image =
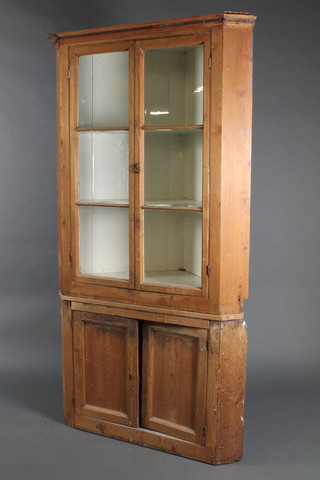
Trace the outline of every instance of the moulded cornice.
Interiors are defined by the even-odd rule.
[[[140,31],[141,33],[151,31],[163,30],[164,28],[183,27],[193,26],[198,27],[217,24],[243,24],[254,25],[256,16],[250,14],[245,12],[235,12],[225,11],[224,13],[220,14],[209,15],[162,21],[142,23],[131,25],[127,25],[74,31],[48,34],[47,38],[53,43],[56,49],[61,43],[68,43],[82,38],[95,37],[100,37],[116,34],[124,34],[128,32]]]

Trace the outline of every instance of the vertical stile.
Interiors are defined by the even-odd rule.
[[[210,79],[211,73],[206,60],[211,54],[210,37],[208,34],[204,39],[204,83],[203,128],[203,150],[202,193],[202,295],[206,297],[208,296],[208,290],[209,280],[206,270],[209,258],[209,196],[210,192],[209,187],[210,171],[209,167],[210,141],[209,129],[210,123],[210,106],[209,102],[210,96]]]
[[[143,201],[144,183],[143,185],[144,175],[143,142],[143,131],[140,129],[143,124],[143,85],[144,71],[143,52],[138,41],[135,44],[135,125],[135,163],[140,164],[140,173],[133,173],[134,178],[135,192],[135,246],[136,250],[135,255],[135,288],[139,289],[143,275],[143,235],[144,223],[143,212],[141,208]]]
[[[70,98],[69,80],[65,81],[66,76],[69,66],[68,50],[68,45],[61,45],[57,50],[57,63],[56,78],[57,100],[56,104],[57,108],[57,168],[58,217],[59,274],[61,291],[70,292],[70,281],[71,275],[70,268],[69,255],[71,248],[70,201],[70,165],[69,161],[70,147],[69,124]]]
[[[135,163],[135,138],[136,134],[135,129],[135,58],[135,47],[134,42],[130,42],[129,51],[129,166],[128,164],[129,172],[129,252],[129,287],[133,289],[135,285],[135,212],[134,208],[135,202],[135,177],[132,173],[133,164]]]
[[[72,250],[73,254],[72,271],[72,276],[74,277],[80,269],[79,246],[79,208],[76,204],[79,197],[79,184],[78,180],[79,176],[78,145],[78,133],[76,129],[78,125],[78,85],[79,81],[78,76],[78,56],[71,51],[69,57],[71,77],[69,81],[70,85],[70,156],[70,178],[71,200],[71,231],[73,232],[72,239]]]

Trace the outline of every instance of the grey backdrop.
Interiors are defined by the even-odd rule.
[[[118,0],[114,3],[103,0],[0,0],[0,479],[117,479],[148,477],[154,479],[270,479],[317,479],[320,475],[319,367],[320,229],[319,219],[320,139],[320,62],[319,1],[267,1],[150,0]],[[214,467],[67,428],[63,422],[61,392],[60,329],[57,270],[55,131],[55,51],[44,35],[52,32],[217,13],[225,10],[248,11],[258,16],[254,39],[254,84],[251,267],[250,297],[245,306],[246,320],[249,326],[248,387],[246,416],[245,457],[241,463],[228,466]]]

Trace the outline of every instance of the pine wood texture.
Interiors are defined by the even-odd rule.
[[[129,319],[129,312],[124,310],[122,317],[85,312],[85,304],[76,304],[72,311],[68,302],[64,302],[63,317],[64,340],[74,341],[74,349],[64,347],[69,355],[74,350],[74,360],[69,356],[69,364],[64,363],[65,395],[65,416],[69,425],[92,432],[214,464],[230,463],[241,459],[243,443],[244,408],[247,328],[243,320],[210,322],[209,328],[203,329],[159,323],[145,323]],[[141,372],[142,394],[140,401],[137,395],[139,374],[137,365],[141,360],[137,339],[138,323],[143,324],[143,363]],[[138,415],[138,409],[142,409],[141,422]],[[122,354],[125,347],[129,355]],[[71,380],[75,377],[75,387]]]
[[[55,45],[57,58],[57,128],[59,267],[62,323],[64,413],[67,424],[84,430],[213,464],[234,463],[242,458],[247,332],[243,316],[243,300],[248,297],[252,83],[252,36],[255,17],[245,13],[225,12],[220,14],[166,21],[51,34],[48,38]],[[128,136],[129,201],[114,203],[97,198],[96,208],[128,213],[129,230],[128,243],[129,279],[103,277],[103,270],[93,274],[80,273],[79,210],[93,205],[92,201],[79,195],[79,136],[96,132],[105,135],[117,130]],[[146,49],[184,48],[203,44],[203,124],[194,125],[198,120],[159,125],[145,120],[144,54]],[[178,197],[195,200],[191,207],[149,204],[145,199],[145,136],[172,129],[173,134],[201,135],[202,141],[202,197]],[[157,211],[178,215],[202,215],[202,240],[197,255],[202,258],[201,267],[191,273],[201,279],[201,286],[147,282],[144,278],[144,217]],[[79,56],[116,52],[128,52],[128,122],[121,126],[92,126],[79,122]],[[110,231],[104,230],[106,245]]]
[[[132,426],[138,426],[138,338],[137,321],[125,318],[114,317],[82,312],[74,312],[74,319],[75,387],[75,410],[77,415],[99,419]]]
[[[215,304],[213,308],[221,313],[242,312],[243,301],[248,295],[248,278],[250,199],[251,151],[252,70],[252,43],[253,25],[232,23],[217,27],[212,38],[212,48],[213,56],[211,106],[212,171],[216,173],[211,176],[211,219],[211,256],[210,263],[216,274],[216,280],[212,285],[212,295]]]
[[[216,321],[239,320],[244,318],[243,312],[238,314],[226,314],[222,315],[208,314],[197,312],[192,312],[184,310],[177,310],[152,307],[145,305],[139,305],[98,300],[93,298],[75,297],[60,295],[62,300],[71,301],[71,308],[77,310],[76,306],[86,304],[86,308],[93,310],[95,308],[99,308],[101,309],[100,313],[110,313],[112,308],[117,312],[124,308],[131,318],[136,318],[135,315],[141,315],[141,319],[149,320],[150,318],[145,317],[145,314],[154,315],[155,320],[158,314],[164,319],[172,317],[174,319],[178,317],[184,319],[182,324],[178,320],[174,320],[172,323],[185,325],[186,326],[193,326],[201,328],[208,328],[209,322],[211,320]],[[189,324],[188,322],[192,322],[195,320],[196,323]],[[163,323],[169,323],[165,319]],[[134,312],[140,312],[135,314]]]
[[[247,327],[244,321],[236,320],[211,324],[210,331],[209,376],[211,380],[210,385],[211,390],[208,395],[208,412],[213,398],[213,408],[210,414],[215,415],[211,422],[208,417],[208,428],[214,428],[215,434],[212,444],[212,456],[214,464],[230,463],[241,459],[243,454],[244,405],[245,399],[246,364],[247,346]]]
[[[202,445],[204,441],[205,423],[207,360],[207,331],[199,329],[145,324],[143,342],[142,425],[146,428],[160,432],[198,444]]]
[[[228,25],[224,31],[223,43],[224,49],[222,99],[222,143],[221,147],[223,154],[221,159],[221,251],[220,270],[221,274],[220,311],[224,312],[242,310],[242,301],[248,297],[249,224],[250,192],[251,142],[252,79],[252,27],[242,28],[238,25]]]
[[[185,32],[195,32],[203,30],[206,27],[214,27],[220,24],[239,24],[243,25],[248,24],[254,24],[256,17],[246,12],[226,12],[220,14],[216,14],[153,22],[139,23],[132,25],[128,25],[109,27],[105,27],[94,29],[56,33],[50,34],[47,37],[53,44],[57,48],[65,43],[74,44],[85,41],[86,43],[104,41],[108,36],[120,38],[124,38],[129,35],[138,38],[147,36],[151,38],[154,37],[161,37],[174,32],[178,28]]]
[[[56,103],[57,113],[57,129],[56,133],[57,139],[57,187],[58,209],[58,254],[59,270],[60,288],[65,293],[71,293],[70,276],[70,264],[71,260],[70,255],[71,250],[70,215],[70,184],[69,139],[69,89],[66,80],[68,73],[68,50],[67,46],[62,46],[56,50],[57,61],[56,78],[57,99]]]
[[[76,416],[75,419],[75,427],[86,431],[109,437],[150,448],[208,463],[214,463],[204,447],[192,443],[178,438],[141,428],[132,428],[122,425]]]
[[[71,426],[74,426],[75,411],[74,406],[75,395],[74,382],[73,334],[73,324],[71,306],[71,302],[67,301],[62,301],[61,306],[61,318],[62,340],[62,356],[63,400],[64,415],[66,423]]]

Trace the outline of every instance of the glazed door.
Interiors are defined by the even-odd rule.
[[[90,47],[80,47],[73,49],[71,57],[72,76],[71,95],[71,122],[72,204],[72,220],[73,250],[75,254],[72,260],[73,276],[81,283],[118,286],[133,288],[133,179],[129,173],[134,154],[133,147],[133,110],[130,106],[133,94],[132,64],[133,60],[133,44],[128,42],[121,43]]]
[[[170,435],[200,445],[204,445],[205,432],[207,364],[207,330],[201,329],[155,324],[145,324],[144,329],[143,354],[142,405],[142,426],[146,428]]]
[[[209,36],[204,34],[130,42],[123,42],[73,48],[70,55],[71,71],[70,147],[71,171],[71,235],[72,239],[71,280],[85,291],[85,285],[116,287],[151,292],[208,297],[208,246],[209,240],[208,201],[209,167],[209,70],[210,48]]]
[[[197,35],[190,37],[180,37],[141,41],[137,44],[138,86],[136,90],[136,97],[139,101],[137,108],[136,149],[139,153],[140,163],[140,175],[136,198],[136,220],[141,227],[136,236],[136,244],[138,251],[136,266],[136,285],[143,290],[203,296],[207,295],[208,223],[208,87],[209,61],[210,51],[207,37],[203,35]]]
[[[98,419],[131,426],[138,426],[138,397],[139,393],[138,376],[138,332],[137,321],[131,319],[80,312],[74,312],[74,339],[75,391],[75,405],[76,415]]]

